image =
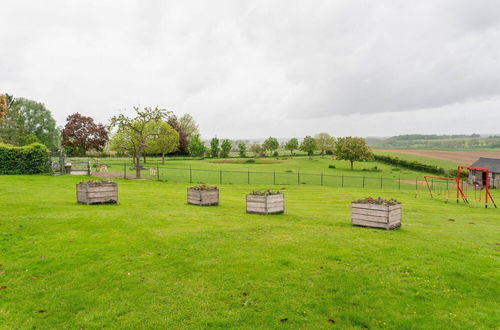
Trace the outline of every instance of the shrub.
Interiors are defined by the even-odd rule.
[[[48,166],[49,154],[47,149],[44,144],[35,143],[30,145],[21,147],[16,147],[4,144],[0,144],[0,174],[36,174],[48,172]]]
[[[409,161],[395,157],[379,155],[375,155],[374,158],[376,161],[405,168],[413,170],[418,171],[429,173],[440,174],[448,174],[444,169],[437,166],[426,164],[416,161]]]
[[[335,165],[329,165],[328,168],[333,169],[337,168],[336,167]]]
[[[247,163],[255,163],[255,160],[253,159],[248,159],[244,162]]]

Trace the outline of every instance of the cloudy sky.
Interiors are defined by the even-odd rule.
[[[203,137],[255,138],[268,136],[299,137],[324,131],[333,135],[384,136],[411,133],[500,133],[500,1],[496,0],[402,0],[256,1],[185,1],[140,0],[134,1],[76,1],[64,0],[44,1],[2,0],[0,14],[0,91],[44,102],[61,126],[68,114],[79,112],[105,122],[113,115],[137,105],[158,105],[179,114],[190,113],[198,120]]]

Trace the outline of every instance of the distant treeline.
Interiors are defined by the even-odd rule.
[[[477,134],[472,134],[470,135],[402,135],[384,139],[372,138],[366,140],[371,147],[382,148],[435,149],[465,149],[488,148],[500,148],[500,136],[481,137]]]

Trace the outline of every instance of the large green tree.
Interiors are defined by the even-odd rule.
[[[335,144],[334,154],[337,159],[342,160],[346,160],[350,162],[350,167],[352,171],[353,165],[355,161],[367,161],[372,159],[373,155],[366,143],[366,141],[364,138],[354,137],[345,137],[341,138],[338,138]]]
[[[189,154],[192,156],[199,157],[203,157],[204,153],[205,155],[206,148],[202,140],[201,139],[200,134],[193,134],[190,139],[189,141],[188,148]]]
[[[226,158],[228,157],[232,147],[232,144],[230,140],[226,139],[222,141],[221,146],[221,150],[220,154],[221,158]]]
[[[188,139],[194,134],[198,134],[199,133],[198,126],[195,121],[193,117],[189,114],[186,113],[179,118],[179,124],[182,130],[186,135]]]
[[[141,158],[145,153],[147,148],[151,147],[157,137],[161,135],[158,123],[168,118],[171,112],[158,107],[153,108],[147,107],[141,110],[139,107],[133,107],[135,114],[132,118],[122,114],[112,117],[110,121],[110,128],[117,128],[117,136],[111,144],[114,148],[127,151],[134,159],[137,179],[141,179]]]
[[[35,142],[39,142],[51,149],[58,148],[60,140],[59,135],[59,131],[56,126],[56,122],[52,116],[51,112],[41,103],[23,98],[16,98],[12,100],[9,108],[0,124],[0,138],[3,142],[17,146],[21,146]]]
[[[219,139],[216,137],[215,137],[211,139],[210,144],[210,156],[213,158],[215,158],[219,156],[220,149],[219,144]]]
[[[300,145],[300,150],[306,152],[308,155],[310,159],[314,153],[315,150],[317,150],[316,140],[312,137],[310,136],[306,136]]]
[[[315,135],[316,144],[322,156],[323,156],[326,151],[333,151],[335,147],[335,140],[332,136],[327,133],[320,133]]]
[[[269,138],[265,140],[262,146],[265,151],[269,151],[271,155],[275,150],[277,150],[279,147],[279,143],[277,139],[273,137],[269,137]]]
[[[285,145],[285,149],[290,151],[292,156],[295,150],[299,149],[299,143],[297,138],[293,138],[288,141],[287,141]]]
[[[247,147],[245,143],[244,142],[240,142],[238,145],[238,149],[239,155],[241,158],[245,158],[246,157],[246,153]]]
[[[151,142],[148,146],[146,150],[147,154],[162,154],[162,164],[166,163],[165,162],[165,155],[170,153],[177,152],[179,145],[179,133],[174,129],[170,125],[163,121],[152,122],[150,130],[160,133],[154,136]]]

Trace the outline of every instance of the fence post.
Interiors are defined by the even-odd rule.
[[[398,187],[400,191],[401,189],[401,179],[399,176],[398,181]]]
[[[323,172],[321,172],[321,186],[323,186]]]
[[[124,179],[126,179],[127,164],[125,162],[124,165]]]
[[[344,174],[342,174],[341,181],[341,187],[344,187]]]
[[[157,181],[160,181],[160,174],[158,162],[157,164]]]
[[[248,167],[247,177],[247,181],[249,185],[250,183],[250,171]]]
[[[363,175],[362,187],[364,188],[365,186],[365,175]]]
[[[415,181],[415,187],[417,191],[418,189],[418,176]]]
[[[190,183],[192,183],[192,169],[190,165],[190,173],[189,171],[190,175]]]
[[[276,171],[273,171],[273,185],[276,185]]]
[[[220,169],[220,184],[222,184],[222,169]]]
[[[300,185],[300,171],[298,171],[297,174],[297,184]]]
[[[383,188],[383,178],[381,175],[380,182],[380,188]]]

